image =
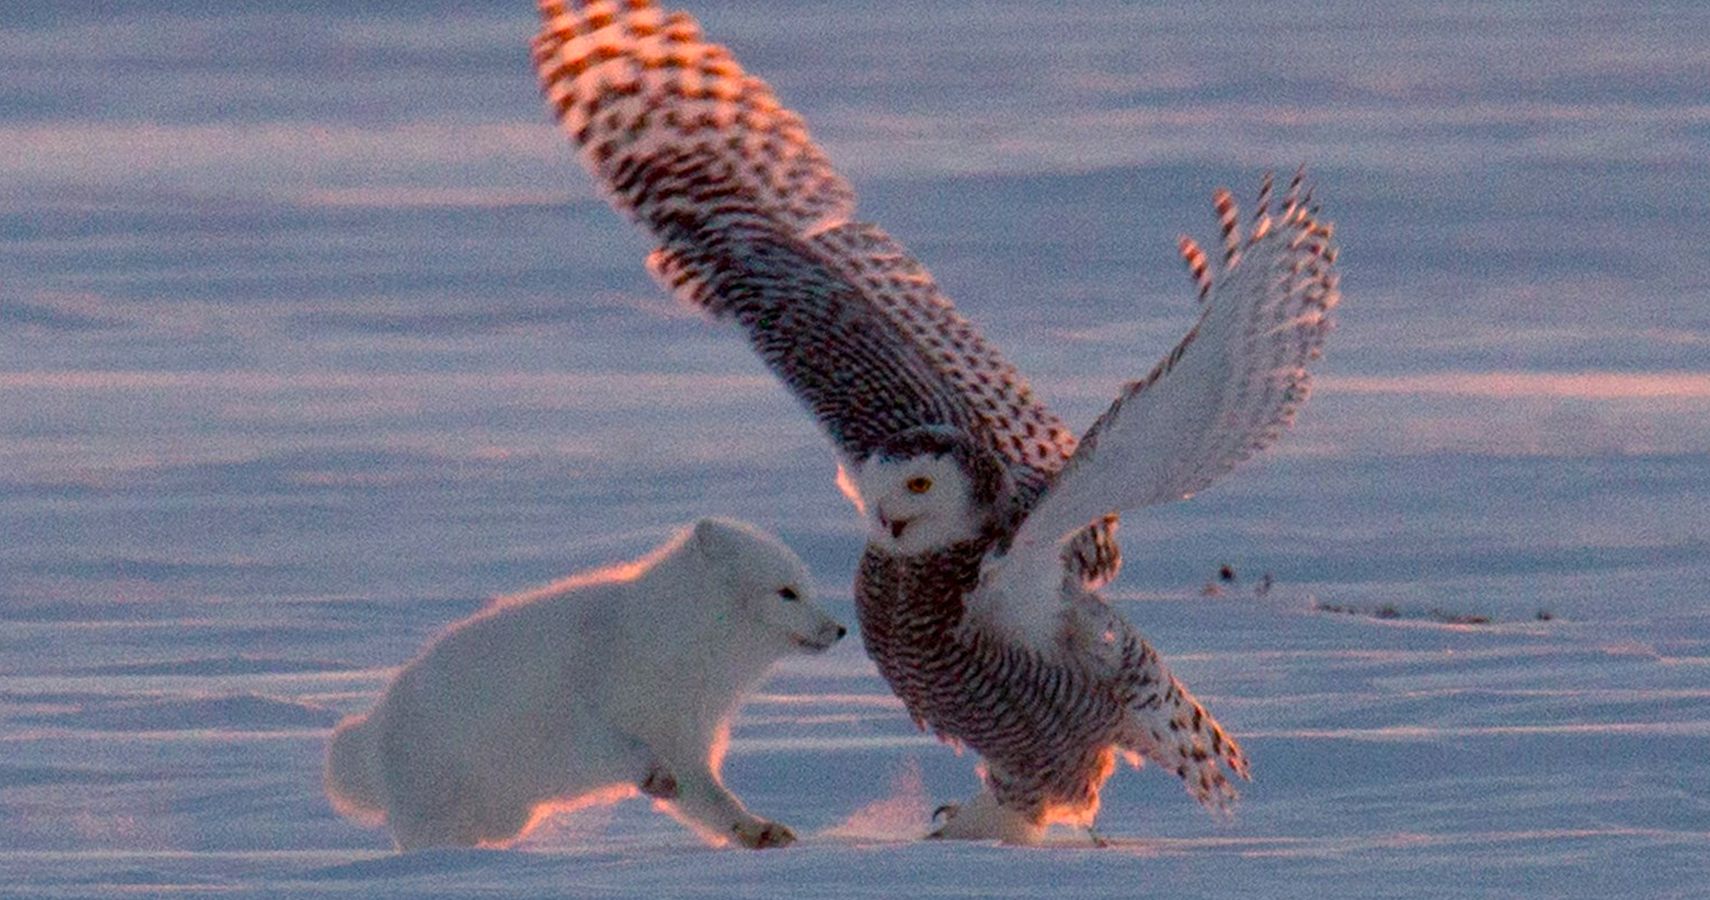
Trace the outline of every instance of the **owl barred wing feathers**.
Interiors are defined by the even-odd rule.
[[[858,459],[896,429],[942,423],[981,436],[1010,464],[1018,480],[1036,492],[1074,450],[1074,436],[1033,395],[1026,383],[953,307],[920,264],[877,226],[852,221],[855,193],[812,140],[798,115],[781,106],[766,82],[745,73],[724,47],[706,42],[691,16],[662,12],[650,0],[542,1],[543,28],[533,45],[544,94],[612,203],[650,231],[661,245],[648,262],[656,277],[681,298],[744,327],[764,360],[814,412],[847,457]]]
[[[704,41],[698,24],[686,12],[664,12],[649,0],[541,0],[542,30],[532,44],[543,92],[567,132],[574,138],[590,171],[606,186],[613,204],[649,226],[674,199],[657,193],[641,194],[643,167],[652,158],[700,152],[731,165],[731,186],[744,192],[744,202],[794,234],[809,234],[848,220],[854,209],[854,192],[810,139],[799,116],[781,106],[766,83],[745,73],[724,47]]]
[[[1206,306],[1196,327],[1142,380],[1129,384],[1083,437],[1076,451],[1017,529],[1006,556],[994,559],[982,590],[972,602],[986,604],[979,613],[1041,643],[1048,640],[1059,610],[1038,608],[1039,586],[1061,582],[1057,546],[1089,522],[1109,514],[1180,499],[1197,492],[1278,438],[1307,396],[1310,380],[1307,364],[1318,357],[1339,297],[1331,225],[1321,222],[1300,193],[1298,174],[1277,214],[1269,210],[1270,181],[1267,177],[1251,233],[1242,235],[1231,196],[1221,190],[1215,198],[1225,237],[1223,270],[1213,277],[1198,246],[1183,238],[1183,254],[1201,287]]]
[[[1045,501],[1033,511],[1037,528],[1055,528],[1058,522],[1181,499],[1203,489],[1232,468],[1273,443],[1293,419],[1310,390],[1308,363],[1319,357],[1339,299],[1332,232],[1293,190],[1275,218],[1262,206],[1251,234],[1243,238],[1233,221],[1234,207],[1228,191],[1217,192],[1218,207],[1225,212],[1225,270],[1213,282],[1200,323],[1144,379],[1130,384],[1087,432],[1080,449],[1057,477]]]
[[[682,298],[743,327],[755,351],[790,386],[848,458],[860,458],[898,432],[927,424],[971,428],[974,418],[961,398],[949,390],[916,349],[899,339],[890,323],[865,305],[849,283],[807,249],[799,239],[780,233],[772,223],[752,222],[736,226],[726,221],[714,229],[685,234],[693,249],[656,251],[649,265]]]
[[[968,399],[978,415],[990,446],[1011,464],[1012,473],[1030,489],[1042,488],[1047,476],[1061,467],[1074,451],[1077,440],[1060,419],[1036,399],[1024,380],[940,292],[925,268],[881,228],[865,223],[849,223],[815,237],[849,278],[922,350],[952,388]]]

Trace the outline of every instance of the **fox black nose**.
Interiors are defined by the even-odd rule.
[[[837,637],[839,640],[846,636],[847,632],[847,628],[840,624],[837,628]]]

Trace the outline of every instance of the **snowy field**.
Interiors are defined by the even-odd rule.
[[[738,719],[726,779],[754,811],[795,827],[799,845],[764,854],[710,848],[640,801],[552,820],[518,850],[392,855],[387,837],[338,819],[319,790],[321,748],[338,717],[363,708],[424,639],[492,596],[643,551],[698,514],[739,515],[776,530],[807,559],[843,620],[863,529],[835,488],[827,444],[736,337],[675,308],[642,273],[643,242],[595,197],[537,96],[524,45],[536,22],[531,2],[136,3],[11,3],[0,24],[0,896],[646,896],[1695,897],[1710,886],[1710,273],[1703,250],[1710,210],[1710,10],[1698,4],[1200,4],[1192,11],[1107,0],[1073,3],[688,1],[688,7],[803,114],[863,194],[863,212],[913,247],[965,310],[1078,428],[1170,346],[1195,315],[1174,237],[1211,234],[1210,191],[1225,183],[1249,198],[1263,169],[1309,164],[1343,246],[1344,303],[1316,395],[1279,449],[1189,503],[1126,518],[1119,603],[1250,752],[1256,776],[1233,823],[1216,823],[1159,772],[1120,772],[1106,791],[1102,851],[1065,830],[1042,850],[919,842],[932,808],[973,790],[972,761],[915,732],[854,641],[783,666]],[[1240,578],[1218,598],[1200,592],[1223,563]]]

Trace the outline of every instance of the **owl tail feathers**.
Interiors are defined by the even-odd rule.
[[[1247,758],[1238,744],[1175,677],[1166,675],[1157,685],[1162,689],[1144,694],[1131,704],[1128,727],[1120,745],[1180,777],[1188,793],[1216,816],[1231,817],[1239,794],[1230,778],[1231,773],[1243,780],[1251,780]]]

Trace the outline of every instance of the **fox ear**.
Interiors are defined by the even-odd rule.
[[[713,518],[703,518],[694,525],[693,541],[705,558],[715,561],[725,561],[734,559],[741,553],[737,540],[737,530],[731,523]]]

